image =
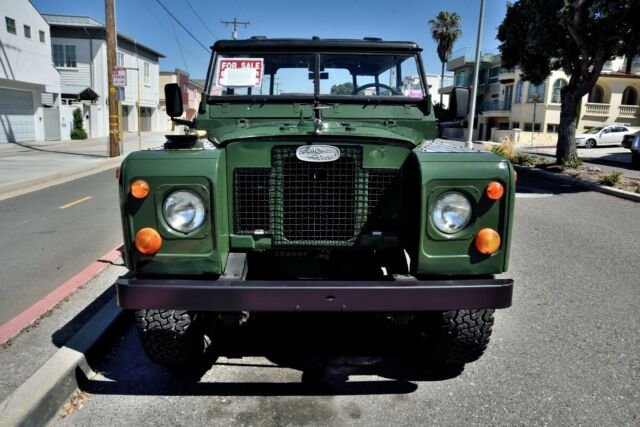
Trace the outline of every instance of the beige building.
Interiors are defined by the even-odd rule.
[[[474,139],[481,140],[500,141],[505,137],[515,142],[521,142],[541,144],[555,144],[557,140],[557,131],[560,121],[560,90],[570,80],[563,71],[554,71],[543,84],[537,86],[521,80],[518,69],[507,69],[500,66],[500,57],[497,53],[482,53],[477,103],[477,116]],[[606,63],[602,73],[593,91],[582,99],[577,127],[577,133],[593,127],[617,123],[640,127],[640,57],[635,57],[630,74],[624,73],[626,58],[617,58]],[[474,57],[467,57],[467,49],[454,52],[446,67],[455,73],[455,85],[471,87]],[[461,129],[451,131],[449,137],[465,136]],[[442,90],[450,91],[453,86]]]
[[[191,120],[196,117],[199,104],[201,99],[201,95],[204,89],[204,80],[193,80],[189,79],[189,73],[176,67],[175,71],[161,71],[159,79],[160,109],[162,113],[162,117],[166,130],[175,130],[175,125],[166,113],[166,101],[164,93],[164,85],[171,83],[176,83],[180,86],[182,96],[184,113],[181,118]]]

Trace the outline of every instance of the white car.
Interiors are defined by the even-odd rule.
[[[634,133],[639,130],[625,125],[610,125],[608,126],[591,128],[583,133],[576,135],[576,144],[578,147],[593,148],[598,146],[613,145],[621,145],[623,139],[625,135]]]

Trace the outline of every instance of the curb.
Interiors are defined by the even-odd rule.
[[[121,251],[122,245],[119,245],[107,253],[94,262],[70,279],[46,295],[34,304],[20,313],[4,324],[0,326],[0,343],[1,345],[20,333],[24,329],[54,307],[60,302],[69,296],[108,267],[110,263],[121,257]]]
[[[86,354],[94,348],[108,331],[115,329],[115,325],[124,312],[116,303],[115,296],[79,331],[26,381],[9,395],[0,405],[0,426],[43,426],[49,424],[73,392],[79,388],[79,383],[84,378],[91,378],[95,375],[87,361]]]
[[[74,178],[78,178],[102,172],[117,166],[122,162],[124,156],[120,156],[114,158],[106,159],[90,165],[59,172],[52,173],[38,176],[17,182],[0,185],[0,200],[11,198],[30,192],[39,190],[62,183]]]
[[[519,174],[528,174],[547,180],[569,185],[573,185],[612,196],[635,202],[640,203],[640,194],[634,193],[628,191],[606,186],[604,186],[578,178],[550,172],[538,169],[514,165],[514,167]]]

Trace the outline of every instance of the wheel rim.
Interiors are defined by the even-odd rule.
[[[593,148],[595,146],[595,142],[592,140],[587,140],[585,144],[585,147],[588,148]]]

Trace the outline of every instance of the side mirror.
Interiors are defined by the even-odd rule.
[[[180,117],[184,113],[182,97],[180,87],[174,83],[166,84],[164,89],[165,95],[166,113],[171,117]]]
[[[450,95],[449,102],[449,111],[451,115],[456,119],[463,119],[468,115],[469,111],[469,89],[462,87],[454,87]]]

